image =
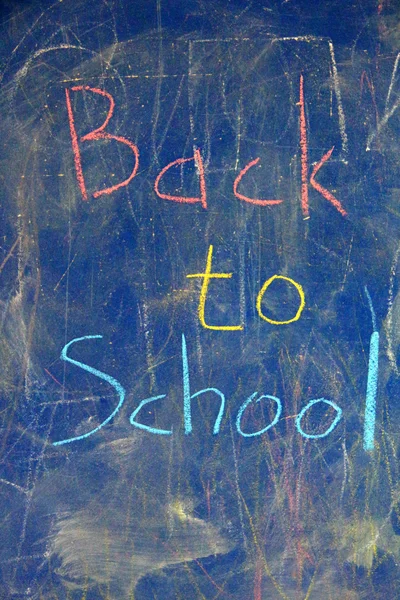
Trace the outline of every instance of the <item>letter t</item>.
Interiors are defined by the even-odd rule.
[[[205,320],[205,306],[208,290],[209,283],[210,279],[226,279],[232,277],[232,273],[211,273],[213,246],[210,245],[207,258],[206,269],[204,273],[188,274],[187,278],[203,277],[203,280],[198,308],[199,319],[203,327],[207,329],[216,330],[230,331],[243,330],[243,325],[227,326],[218,326],[208,325]]]

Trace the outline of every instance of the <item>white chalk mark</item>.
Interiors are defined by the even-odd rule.
[[[239,166],[240,149],[241,143],[241,132],[242,110],[242,92],[239,97],[238,106],[236,128],[236,154],[235,167],[235,171],[237,171]]]
[[[387,354],[391,367],[398,377],[400,374],[397,365],[396,357],[393,345],[393,313],[395,308],[394,303],[394,284],[397,271],[397,267],[400,254],[400,244],[395,253],[394,259],[391,267],[389,283],[388,304],[388,312],[385,325],[387,337]]]
[[[333,44],[331,40],[328,40],[329,47],[332,64],[333,80],[338,109],[339,124],[339,128],[342,141],[342,149],[344,154],[348,155],[348,139],[346,130],[345,117],[342,102],[338,73]]]
[[[313,42],[328,43],[331,62],[331,67],[333,83],[337,104],[339,128],[342,144],[342,152],[346,157],[348,153],[348,138],[346,128],[346,124],[342,101],[338,72],[334,49],[333,43],[329,38],[310,35],[305,35],[301,36],[292,36],[276,38],[272,40],[272,44],[287,41],[305,42],[309,43]],[[343,162],[347,163],[347,159],[343,158]]]
[[[348,256],[347,258],[345,271],[341,287],[341,291],[345,290],[344,289],[347,278],[347,276],[350,270],[352,270],[350,266],[350,258],[352,250],[354,238],[354,234],[353,234],[349,245],[349,249]]]
[[[400,60],[400,53],[398,53],[397,57],[396,57],[389,87],[388,92],[385,103],[385,110],[384,114],[382,118],[377,124],[376,130],[370,133],[367,140],[366,151],[370,151],[372,142],[379,134],[384,127],[385,127],[389,120],[400,106],[400,98],[397,99],[393,105],[389,109],[389,102],[392,94],[396,79],[397,75],[398,67]]]
[[[366,151],[371,151],[371,143],[380,132],[399,107],[400,105],[400,97],[398,99],[389,111],[385,111],[383,118],[379,122],[377,126],[376,130],[371,133],[368,138],[367,141]]]
[[[152,129],[151,133],[152,149],[152,165],[156,164],[159,167],[158,154],[158,149],[156,140],[157,130],[159,122],[161,102],[162,77],[164,73],[163,38],[161,15],[161,4],[160,0],[157,0],[157,32],[159,37],[158,52],[158,74],[159,76],[156,81],[156,94],[155,92],[152,120]]]
[[[143,325],[143,330],[145,339],[146,351],[146,360],[150,378],[150,392],[156,387],[156,382],[154,368],[154,362],[152,350],[152,343],[151,328],[149,322],[149,317],[147,301],[147,293],[145,299],[144,297],[142,303]]]
[[[400,60],[400,52],[399,52],[396,57],[392,74],[387,96],[386,98],[385,107],[385,111],[389,110],[388,109],[390,99],[393,89],[397,74],[398,67]]]
[[[244,547],[247,548],[247,540],[245,531],[243,511],[242,508],[242,502],[240,489],[238,467],[238,463],[236,453],[235,443],[233,433],[232,423],[230,417],[230,431],[232,443],[232,450],[234,462],[235,474],[235,483],[236,491],[238,506],[239,518],[241,526]]]
[[[2,483],[10,486],[16,489],[22,493],[25,494],[27,493],[25,489],[22,487],[14,483],[9,481],[2,478],[0,478],[0,483]]]
[[[190,131],[193,137],[194,133],[194,124],[193,113],[194,97],[194,93],[192,80],[193,72],[192,74],[193,56],[193,42],[189,40],[188,57],[188,99],[189,115]]]

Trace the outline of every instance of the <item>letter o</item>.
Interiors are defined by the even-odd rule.
[[[236,420],[236,427],[238,432],[244,437],[253,437],[258,436],[264,433],[269,429],[273,427],[279,420],[282,410],[282,405],[280,399],[274,396],[268,395],[262,395],[255,401],[258,402],[264,398],[270,399],[276,402],[277,406],[277,411],[275,417],[271,423],[263,429],[259,431],[252,433],[244,433],[241,428],[241,421],[243,414],[248,406],[254,399],[257,395],[258,392],[255,392],[243,403],[238,412]]]
[[[281,275],[274,275],[265,282],[260,291],[257,297],[256,303],[256,307],[259,315],[262,319],[272,324],[277,325],[289,324],[296,321],[300,318],[302,312],[305,306],[305,295],[302,286],[298,283],[292,279]],[[267,289],[275,279],[281,279],[287,281],[293,285],[296,289],[299,295],[300,299],[300,304],[295,316],[291,319],[283,321],[277,321],[269,318],[264,315],[261,309],[261,305],[262,299]]]
[[[335,403],[329,400],[323,398],[319,398],[310,401],[301,411],[297,416],[295,421],[298,432],[304,437],[310,439],[316,439],[326,437],[336,426],[340,420],[342,416],[342,409]],[[312,406],[321,402],[323,402],[329,405],[337,411],[337,414],[335,418],[328,429],[324,433],[320,434],[308,434],[304,432],[301,426],[301,421],[307,410]]]

